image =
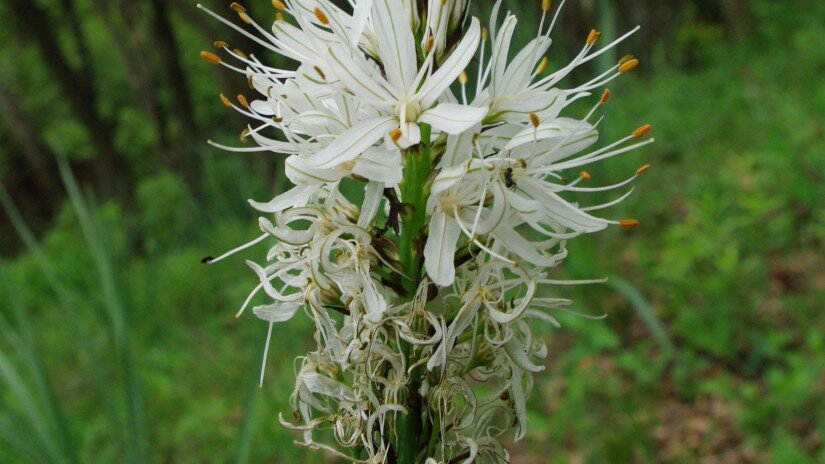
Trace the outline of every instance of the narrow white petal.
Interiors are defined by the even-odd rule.
[[[424,251],[424,265],[428,275],[433,282],[442,287],[451,285],[455,277],[454,257],[456,249],[457,241],[461,233],[460,229],[455,221],[442,212],[436,212],[431,218],[429,230],[429,236]]]
[[[424,112],[418,117],[418,122],[429,124],[436,130],[453,135],[459,134],[467,130],[481,122],[488,112],[488,108],[480,108],[450,103],[441,103],[435,107]]]
[[[346,88],[357,96],[366,101],[382,102],[395,100],[395,98],[387,89],[388,84],[380,75],[378,68],[373,64],[366,61],[361,54],[342,44],[334,44],[330,46],[328,63],[331,71]]]
[[[425,80],[423,85],[416,95],[421,104],[422,108],[427,108],[437,101],[443,92],[457,79],[459,75],[467,66],[474,56],[479,44],[481,36],[481,30],[479,22],[477,18],[473,18],[470,26],[467,32],[450,56],[435,73]]]
[[[316,185],[299,185],[277,196],[267,203],[257,202],[249,199],[250,205],[256,210],[267,213],[277,213],[289,208],[293,207],[306,205],[312,195],[319,187]]]
[[[354,159],[368,148],[383,138],[384,135],[396,126],[396,120],[392,117],[370,119],[360,122],[335,138],[331,144],[317,153],[307,157],[306,164],[310,166],[321,168],[333,168],[343,163]]]
[[[414,40],[407,11],[399,6],[397,0],[373,0],[372,19],[378,38],[378,49],[388,80],[396,89],[405,93],[410,90],[415,76],[417,63]]]
[[[259,318],[268,322],[283,322],[291,319],[302,305],[300,302],[285,303],[277,302],[270,305],[257,306],[253,309],[253,313]]]

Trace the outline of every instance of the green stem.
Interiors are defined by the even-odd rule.
[[[400,260],[406,275],[403,286],[408,296],[412,298],[421,281],[422,275],[421,262],[422,232],[426,224],[426,205],[429,194],[427,182],[433,159],[430,142],[431,128],[425,124],[421,124],[421,144],[405,152],[404,180],[401,185],[402,200],[406,206],[401,218],[401,233],[399,239]],[[406,402],[407,414],[400,416],[396,425],[395,444],[396,460],[397,464],[415,464],[420,450],[419,445],[426,445],[421,436],[422,426],[422,403],[418,392],[420,384],[420,369],[416,369],[410,374],[411,378]],[[415,352],[410,344],[402,342],[401,350],[407,359],[407,366],[416,363]]]

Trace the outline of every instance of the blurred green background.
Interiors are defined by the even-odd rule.
[[[276,423],[292,389],[292,359],[309,348],[312,330],[302,318],[275,327],[264,388],[256,385],[266,326],[248,315],[238,321],[232,316],[256,281],[242,258],[259,257],[260,249],[207,268],[198,261],[253,238],[257,222],[245,199],[268,199],[285,185],[278,156],[223,153],[206,145],[207,138],[236,145],[245,122],[222,107],[217,94],[249,93],[244,78],[202,62],[197,53],[219,38],[269,61],[276,60],[182,0],[3,0],[0,4],[0,201],[0,462],[240,462],[331,462],[323,456],[305,453],[290,445],[295,436]],[[551,347],[548,365],[531,398],[529,438],[512,446],[514,462],[825,463],[825,46],[825,2],[758,0],[569,0],[556,33],[549,67],[561,65],[576,52],[593,25],[608,39],[640,23],[644,28],[610,57],[574,76],[581,81],[630,51],[642,59],[640,69],[615,83],[601,140],[615,140],[647,121],[653,125],[657,144],[592,168],[593,182],[612,183],[648,161],[655,166],[637,182],[635,195],[609,213],[611,217],[639,217],[643,225],[631,232],[615,229],[573,241],[559,276],[578,278],[611,276],[610,284],[559,291],[577,302],[576,310],[609,316],[598,322],[559,313],[562,330],[541,329]],[[535,33],[539,1],[504,0],[505,7],[519,14],[521,44]],[[263,0],[245,6],[264,23],[272,19],[273,8]],[[206,0],[208,6],[234,19],[226,4]]]

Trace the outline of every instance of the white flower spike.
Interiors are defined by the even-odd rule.
[[[564,2],[553,11],[552,1],[536,1],[542,17],[536,37],[519,49],[513,38],[518,19],[510,13],[500,14],[504,1],[495,3],[488,29],[470,14],[469,0],[348,0],[344,9],[329,0],[272,0],[277,19],[270,29],[257,24],[239,3],[230,5],[242,21],[238,24],[201,7],[211,15],[264,48],[298,63],[289,69],[275,68],[220,41],[214,44],[224,56],[205,51],[200,54],[208,62],[243,74],[258,97],[237,96],[237,104],[221,94],[222,103],[252,121],[241,136],[255,146],[235,147],[209,142],[230,151],[283,154],[285,173],[294,186],[268,201],[249,201],[262,214],[259,237],[219,257],[203,259],[207,265],[264,242],[270,247],[263,264],[247,263],[260,281],[240,308],[239,316],[261,292],[271,301],[251,311],[268,324],[267,351],[274,324],[305,316],[314,327],[315,350],[299,357],[290,421],[280,416],[280,423],[303,434],[298,444],[356,463],[462,463],[510,462],[500,438],[509,430],[520,440],[527,431],[526,403],[535,374],[545,370],[546,345],[532,333],[537,320],[559,326],[551,312],[568,310],[568,299],[549,296],[551,287],[602,282],[551,280],[548,272],[567,257],[566,241],[612,226],[637,227],[637,219],[610,220],[593,213],[619,203],[633,191],[628,185],[651,166],[647,163],[621,183],[594,187],[587,166],[647,145],[650,125],[643,125],[620,140],[597,148],[598,109],[611,97],[608,88],[580,120],[563,113],[572,102],[593,97],[592,92],[637,67],[639,60],[629,55],[592,80],[567,89],[558,86],[572,71],[620,43],[637,29],[600,48],[600,32],[592,30],[571,63],[548,71],[549,38]],[[586,193],[625,189],[614,201],[586,206],[580,203]],[[473,387],[478,382],[487,382],[486,397]]]

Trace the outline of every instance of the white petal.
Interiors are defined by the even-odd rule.
[[[284,303],[276,302],[275,304],[259,306],[253,308],[253,313],[259,318],[268,322],[283,322],[291,319],[302,305],[299,303]]]
[[[491,62],[492,68],[491,94],[495,99],[502,95],[500,92],[503,88],[506,80],[505,73],[509,56],[510,45],[517,21],[515,16],[509,14],[505,20],[500,31],[496,35],[492,50]]]
[[[255,209],[262,212],[271,213],[277,213],[289,208],[299,206],[305,206],[311,196],[320,187],[317,185],[299,185],[277,196],[269,202],[263,203],[249,200],[250,205]]]
[[[397,0],[373,0],[372,19],[378,39],[378,51],[389,81],[395,89],[404,93],[410,91],[416,72],[417,63],[414,40],[407,11],[399,6]]]
[[[321,168],[331,168],[336,167],[342,163],[353,160],[368,148],[378,141],[388,132],[395,127],[396,123],[393,117],[370,119],[360,122],[335,138],[333,142],[325,148],[307,158],[306,165]]]
[[[382,147],[374,147],[366,150],[362,155],[358,157],[353,168],[353,173],[370,180],[388,184],[397,184],[401,182],[403,173],[400,151],[396,150],[387,150]]]
[[[519,368],[536,373],[546,370],[544,366],[537,365],[532,362],[524,348],[516,337],[512,337],[504,346],[508,355]]]
[[[423,85],[416,95],[421,104],[421,108],[427,108],[437,101],[441,95],[458,77],[474,56],[481,38],[481,30],[479,22],[477,18],[473,18],[470,26],[467,32],[450,56],[435,73],[425,80]]]
[[[300,379],[310,392],[324,395],[341,400],[347,400],[351,401],[357,399],[352,389],[342,383],[315,372],[301,372]]]
[[[504,148],[506,150],[511,150],[522,145],[547,139],[565,139],[571,136],[584,135],[592,130],[593,126],[588,123],[570,119],[563,118],[554,120],[550,122],[540,124],[537,128],[530,127],[522,131],[507,143]]]
[[[360,227],[364,228],[371,224],[380,208],[381,202],[383,198],[383,192],[386,185],[382,182],[376,182],[369,182],[365,188],[365,193],[357,224]]]
[[[347,171],[339,169],[329,169],[312,166],[307,163],[306,157],[299,155],[292,155],[285,160],[285,174],[292,183],[298,185],[313,185],[317,186],[321,184],[335,182],[348,175]]]
[[[428,275],[433,282],[442,287],[451,285],[455,278],[454,257],[458,239],[461,233],[459,226],[455,221],[442,212],[436,212],[431,219],[429,229],[429,236],[424,251],[424,265]]]
[[[365,101],[383,102],[396,100],[395,98],[386,88],[390,86],[380,75],[378,68],[373,64],[365,60],[361,54],[342,44],[332,44],[329,50],[329,67],[333,73],[347,89]]]
[[[452,135],[459,134],[471,128],[482,121],[488,112],[488,108],[480,108],[450,103],[442,103],[437,106],[424,112],[419,116],[418,121],[422,123],[430,124],[436,130],[441,131]]]
[[[447,147],[444,154],[438,166],[443,169],[443,168],[455,166],[467,160],[472,156],[473,148],[473,139],[476,133],[480,131],[480,126],[476,126],[473,130],[467,130],[455,135],[450,135],[447,140]]]

